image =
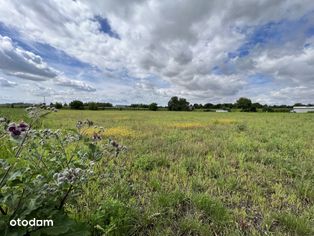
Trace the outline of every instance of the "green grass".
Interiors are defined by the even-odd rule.
[[[122,131],[112,133],[112,138],[129,148],[128,152],[113,160],[104,160],[97,170],[99,178],[85,186],[82,195],[78,197],[79,206],[68,205],[68,211],[76,218],[97,226],[94,230],[95,234],[106,233],[110,235],[242,235],[314,235],[314,223],[314,114],[266,113],[229,113],[122,111],[80,111],[62,110],[56,113],[50,114],[42,121],[41,126],[56,129],[69,129],[75,127],[76,121],[87,118],[108,129]],[[22,109],[0,109],[0,117],[4,115],[15,120],[26,119]]]

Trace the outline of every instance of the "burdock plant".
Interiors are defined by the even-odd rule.
[[[55,110],[35,106],[27,109],[28,114],[31,119],[29,123],[23,122],[10,122],[4,118],[0,118],[0,137],[1,141],[0,152],[0,235],[63,235],[72,233],[78,235],[89,235],[87,226],[80,222],[76,222],[69,217],[66,210],[66,204],[75,205],[76,201],[75,196],[79,195],[83,184],[94,174],[93,170],[99,160],[113,152],[112,157],[116,158],[124,147],[111,140],[109,145],[115,149],[109,149],[107,145],[97,133],[90,137],[85,136],[84,127],[95,125],[91,120],[78,121],[76,125],[77,131],[68,132],[48,129],[34,129],[36,123],[40,118]],[[54,228],[45,228],[33,226],[21,227],[11,227],[9,222],[13,219],[24,219],[28,220],[33,218],[40,219],[50,219],[54,221]]]

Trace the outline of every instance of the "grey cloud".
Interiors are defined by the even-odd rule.
[[[5,36],[0,36],[0,68],[3,72],[7,74],[26,79],[38,81],[43,80],[51,79],[57,76],[57,72],[53,69],[47,66],[47,64],[43,62],[41,57],[31,52],[22,49],[15,46],[10,38]]]
[[[13,87],[17,86],[17,83],[14,82],[3,78],[0,78],[0,87]]]

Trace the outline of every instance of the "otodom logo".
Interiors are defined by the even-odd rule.
[[[53,220],[46,220],[48,219],[43,220],[39,219],[34,219],[36,218],[29,220],[22,220],[18,218],[19,219],[14,219],[10,220],[10,226],[14,227],[19,226],[25,227],[29,226],[42,227],[49,227],[53,226]]]

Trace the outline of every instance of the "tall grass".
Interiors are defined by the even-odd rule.
[[[42,121],[42,127],[69,129],[75,125],[76,120],[90,119],[111,130],[110,137],[119,139],[120,143],[129,147],[128,152],[113,160],[103,162],[97,171],[99,177],[94,181],[87,183],[84,187],[84,192],[79,198],[80,206],[67,205],[67,210],[77,219],[86,221],[90,224],[95,235],[175,235],[314,235],[314,138],[313,134],[314,114],[257,113],[225,113],[122,111],[62,111],[51,114]],[[15,109],[0,110],[0,115],[23,119],[23,111]],[[132,135],[123,135],[126,131],[132,131]]]

